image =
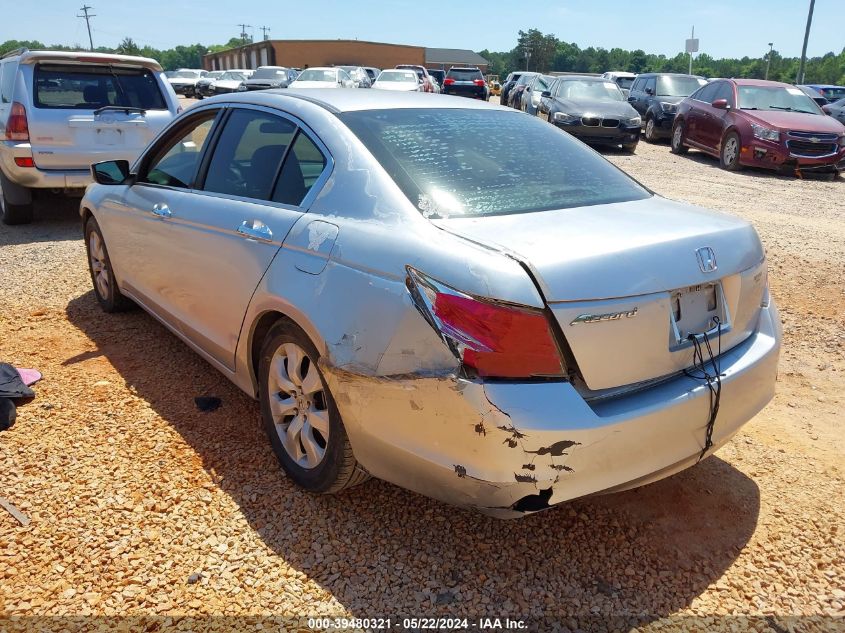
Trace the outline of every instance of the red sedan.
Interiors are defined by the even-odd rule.
[[[737,170],[744,166],[762,167],[790,172],[819,171],[836,174],[845,169],[845,126],[822,111],[818,105],[798,88],[785,83],[748,79],[732,79],[711,81],[679,104],[672,131],[671,148],[675,154],[684,154],[691,147],[719,157],[722,167],[728,170]]]

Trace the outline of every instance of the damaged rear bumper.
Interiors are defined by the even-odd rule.
[[[506,519],[586,495],[642,485],[657,480],[695,464],[704,445],[709,409],[709,393],[705,384],[683,375],[638,392],[588,404],[569,382],[484,382],[451,376],[363,376],[326,367],[326,375],[336,399],[357,459],[374,476],[458,506],[473,507]],[[778,312],[773,303],[762,309],[756,332],[720,357],[722,376],[721,403],[708,456],[726,442],[773,398],[782,333]]]

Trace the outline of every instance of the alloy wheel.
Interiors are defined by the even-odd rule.
[[[276,432],[289,457],[302,468],[313,469],[320,464],[325,456],[329,438],[329,414],[326,395],[317,367],[305,350],[295,343],[283,343],[276,351],[271,359],[268,386],[270,409]]]
[[[675,129],[673,135],[673,144],[677,150],[682,144],[682,137],[683,131],[680,124],[675,126]]]
[[[737,157],[738,153],[738,142],[736,136],[731,136],[726,141],[723,150],[723,157],[725,165],[729,165],[733,164]]]
[[[646,140],[653,141],[655,138],[655,132],[654,128],[655,126],[653,118],[649,118],[646,124],[645,134]]]
[[[108,265],[102,240],[97,231],[91,231],[89,234],[89,262],[98,293],[102,299],[107,300],[109,297],[109,274]]]

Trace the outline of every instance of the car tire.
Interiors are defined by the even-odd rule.
[[[624,151],[634,154],[636,151],[638,145],[638,141],[635,142],[622,145]]]
[[[19,225],[31,223],[33,219],[33,208],[32,195],[31,191],[26,188],[16,185],[10,181],[0,171],[0,221],[6,225]]]
[[[334,399],[319,367],[319,354],[315,346],[303,331],[284,319],[275,324],[266,335],[261,349],[259,361],[259,395],[263,425],[278,461],[286,473],[297,485],[310,492],[327,494],[336,493],[366,481],[370,475],[357,463]],[[300,408],[304,408],[306,413],[300,415]]]
[[[644,136],[645,140],[650,143],[657,143],[659,139],[658,138],[656,132],[656,124],[653,117],[649,116],[646,120]]]
[[[102,310],[107,313],[113,313],[125,311],[132,308],[134,304],[120,292],[116,282],[105,241],[99,226],[94,216],[89,216],[85,223],[84,233],[89,269],[95,296]]]
[[[684,143],[685,138],[684,133],[684,124],[682,120],[675,123],[672,131],[671,144],[671,152],[680,155],[688,153],[689,148]]]
[[[720,155],[720,163],[722,168],[729,171],[739,171],[742,167],[740,163],[741,143],[739,135],[735,132],[729,132],[724,138],[721,144]]]

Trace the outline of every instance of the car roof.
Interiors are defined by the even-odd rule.
[[[740,86],[782,87],[789,88],[795,88],[792,84],[781,82],[757,79],[734,78],[729,80]]]
[[[327,70],[331,71],[335,70],[342,69],[342,67],[310,67],[306,69],[303,69],[303,73],[307,70]]]
[[[402,92],[370,90],[317,88],[309,89],[286,88],[286,89],[237,93],[211,98],[227,102],[273,106],[279,106],[289,99],[300,99],[315,104],[335,113],[371,110],[407,109],[459,109],[516,111],[511,108],[449,95],[433,95],[416,92]]]
[[[37,50],[21,52],[20,64],[32,64],[42,61],[64,61],[72,63],[110,63],[118,65],[141,66],[156,71],[162,71],[161,65],[154,59],[136,56],[87,52]]]

